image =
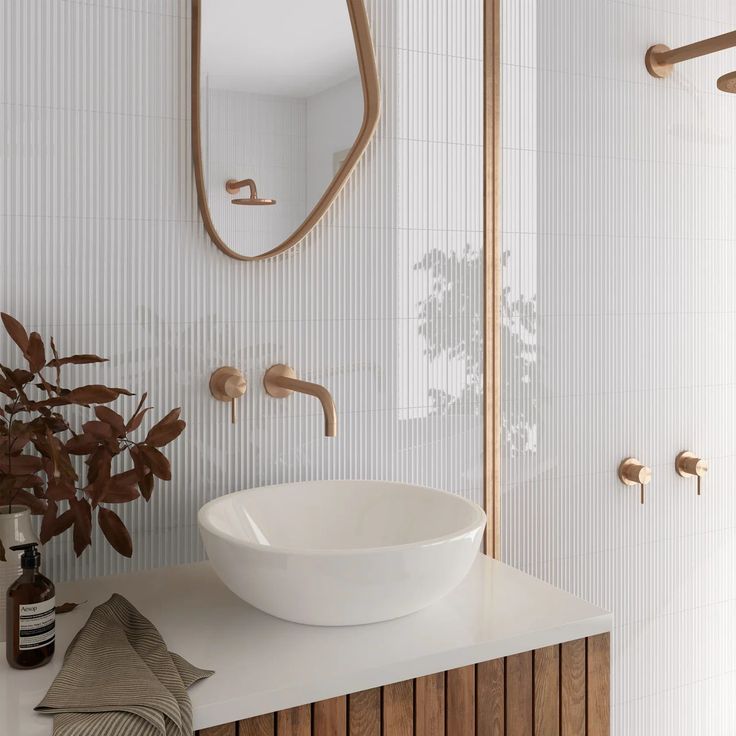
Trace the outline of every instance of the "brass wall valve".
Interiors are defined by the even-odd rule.
[[[237,406],[236,401],[244,395],[247,389],[247,382],[241,371],[236,368],[229,366],[223,366],[214,371],[210,376],[209,386],[211,394],[216,400],[231,403],[231,419],[232,423],[236,423],[237,413]]]
[[[694,454],[688,451],[683,451],[678,454],[675,461],[675,470],[682,478],[697,478],[697,495],[701,496],[701,479],[708,471],[708,464],[706,460],[698,457]]]
[[[618,476],[620,481],[625,485],[629,486],[640,485],[640,503],[644,505],[644,487],[650,483],[652,476],[651,468],[644,465],[636,458],[630,457],[623,460],[620,464],[618,470]]]

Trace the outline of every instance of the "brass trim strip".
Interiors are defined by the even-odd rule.
[[[198,204],[206,230],[217,247],[224,253],[234,259],[244,261],[262,260],[276,255],[294,246],[308,234],[323,217],[342,189],[374,134],[380,115],[380,88],[378,72],[368,16],[363,0],[347,0],[355,42],[362,83],[364,100],[364,112],[362,125],[353,147],[329,187],[298,229],[281,244],[257,256],[245,256],[230,248],[219,235],[212,221],[205,190],[201,141],[200,82],[201,28],[201,0],[192,0],[192,69],[191,92],[192,144]]]
[[[485,278],[484,303],[484,501],[488,519],[485,543],[485,553],[497,559],[501,558],[500,495],[501,418],[500,405],[501,375],[501,256],[500,201],[501,146],[500,129],[501,86],[500,30],[501,24],[500,0],[485,0],[484,5],[484,274]]]

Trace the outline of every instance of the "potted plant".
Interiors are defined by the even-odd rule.
[[[128,418],[107,406],[122,396],[133,396],[127,389],[96,384],[67,389],[62,382],[62,371],[66,366],[106,362],[104,358],[89,354],[61,357],[52,337],[47,345],[37,332],[28,333],[22,324],[8,314],[2,313],[2,324],[24,357],[25,367],[12,369],[0,362],[0,515],[16,516],[18,523],[1,526],[22,528],[21,534],[28,534],[29,527],[21,518],[32,514],[41,516],[40,540],[43,544],[71,528],[74,551],[78,557],[90,545],[95,518],[105,538],[119,554],[131,558],[133,550],[131,535],[113,507],[140,499],[150,500],[156,479],[171,480],[170,462],[160,449],[179,436],[186,426],[178,408],[171,411],[151,427],[143,437],[134,438],[150,408],[144,406],[147,396],[145,392]],[[89,416],[79,427],[72,427],[73,419],[64,415],[74,406]],[[0,565],[5,563],[7,541],[0,538]]]

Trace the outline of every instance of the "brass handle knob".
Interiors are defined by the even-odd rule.
[[[640,503],[644,505],[644,487],[651,482],[652,474],[651,468],[643,464],[636,458],[630,457],[623,460],[620,464],[618,470],[618,476],[620,481],[625,485],[629,486],[640,485]]]
[[[694,454],[688,451],[683,451],[678,454],[675,460],[675,471],[683,478],[697,477],[697,495],[701,496],[701,479],[708,471],[708,464],[706,460],[698,457]]]
[[[247,387],[247,382],[241,371],[236,368],[229,366],[223,366],[214,371],[210,376],[209,387],[211,395],[217,400],[231,403],[231,419],[232,423],[236,423],[237,413],[237,406],[236,401],[246,393]]]

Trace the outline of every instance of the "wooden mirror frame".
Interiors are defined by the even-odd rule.
[[[204,0],[192,0],[192,43],[191,94],[192,144],[198,202],[206,230],[216,246],[224,253],[234,259],[248,262],[272,257],[294,246],[312,230],[326,213],[347,181],[375,132],[380,115],[380,89],[378,73],[370,26],[364,0],[346,0],[349,12],[355,43],[363,91],[364,107],[363,121],[357,137],[347,157],[323,195],[296,231],[279,245],[256,256],[246,256],[230,248],[222,239],[213,224],[208,204],[204,178],[201,141],[200,81],[201,51],[201,5]]]
[[[500,192],[501,152],[500,121],[501,90],[500,23],[500,0],[484,0],[484,76],[484,295],[484,488],[484,503],[488,519],[485,541],[485,553],[497,559],[501,559],[500,504],[501,411],[500,406],[501,374],[501,263]]]

